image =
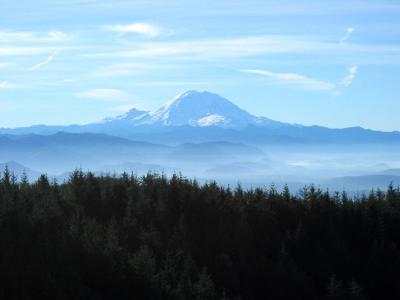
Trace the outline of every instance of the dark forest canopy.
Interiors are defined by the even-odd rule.
[[[400,299],[400,190],[390,185],[386,192],[378,191],[351,200],[345,193],[329,193],[310,186],[293,195],[286,188],[280,193],[275,188],[244,190],[239,186],[234,189],[221,187],[215,183],[200,185],[195,181],[176,175],[170,178],[152,173],[140,178],[126,174],[119,177],[101,176],[75,171],[67,182],[60,184],[51,181],[43,174],[34,184],[23,178],[19,181],[7,171],[1,176],[0,184],[0,298],[5,299]]]

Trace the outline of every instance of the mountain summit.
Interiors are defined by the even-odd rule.
[[[134,110],[127,113],[114,119],[110,119],[107,121],[126,122],[136,125],[182,126],[204,127],[215,126],[226,128],[242,128],[251,125],[265,125],[275,123],[279,123],[266,118],[262,118],[254,116],[237,106],[228,100],[216,94],[205,91],[201,92],[195,91],[187,91],[177,96],[160,108],[152,112],[142,112]]]

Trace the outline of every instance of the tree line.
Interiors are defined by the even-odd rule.
[[[310,186],[294,194],[286,187],[280,192],[273,187],[245,190],[239,185],[233,188],[221,186],[214,182],[202,184],[179,175],[167,176],[150,173],[142,177],[126,174],[119,176],[97,176],[90,172],[74,171],[66,182],[58,183],[42,174],[36,182],[29,182],[25,175],[18,179],[6,169],[0,180],[0,298],[5,299],[334,299],[400,299],[400,188],[390,185],[386,191],[377,190],[365,195],[351,198],[345,193],[332,193]]]

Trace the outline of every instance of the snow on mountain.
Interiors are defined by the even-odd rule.
[[[209,115],[198,120],[197,123],[200,126],[215,126],[219,124],[225,124],[229,122],[226,118],[220,115],[212,114],[214,115]]]
[[[147,111],[142,111],[134,108],[130,110],[124,114],[116,117],[114,118],[107,118],[101,121],[101,123],[106,123],[118,121],[123,121],[127,122],[134,123],[136,119],[148,113]]]
[[[276,125],[281,123],[270,120],[271,119],[257,117],[250,114],[237,106],[228,100],[216,94],[205,91],[204,92],[192,91],[188,91],[177,96],[156,111],[150,112],[144,112],[136,110],[132,110],[124,115],[120,116],[116,118],[107,120],[109,122],[122,122],[130,123],[137,126],[142,125],[177,126],[187,126],[202,127],[215,126],[227,128],[242,128],[251,125]]]

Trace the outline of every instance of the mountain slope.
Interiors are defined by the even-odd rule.
[[[142,142],[137,142],[117,137],[102,134],[84,133],[80,134],[59,132],[53,135],[38,135],[34,134],[26,135],[12,135],[0,136],[0,156],[3,161],[15,161],[31,168],[38,170],[56,174],[65,170],[69,170],[80,167],[94,169],[98,166],[104,164],[115,164],[124,161],[149,159],[160,156],[164,153],[169,151],[169,147],[157,144]]]
[[[30,168],[40,171],[55,174],[79,168],[95,170],[109,170],[108,166],[118,166],[123,164],[133,168],[132,171],[143,170],[144,166],[157,166],[157,170],[163,169],[168,171],[168,165],[175,166],[188,166],[193,162],[207,164],[211,161],[228,162],[247,155],[255,156],[263,156],[263,152],[257,148],[243,144],[222,142],[190,144],[185,144],[172,147],[154,143],[140,142],[103,134],[83,133],[66,133],[61,132],[51,135],[0,135],[0,156],[3,161],[15,161]]]

